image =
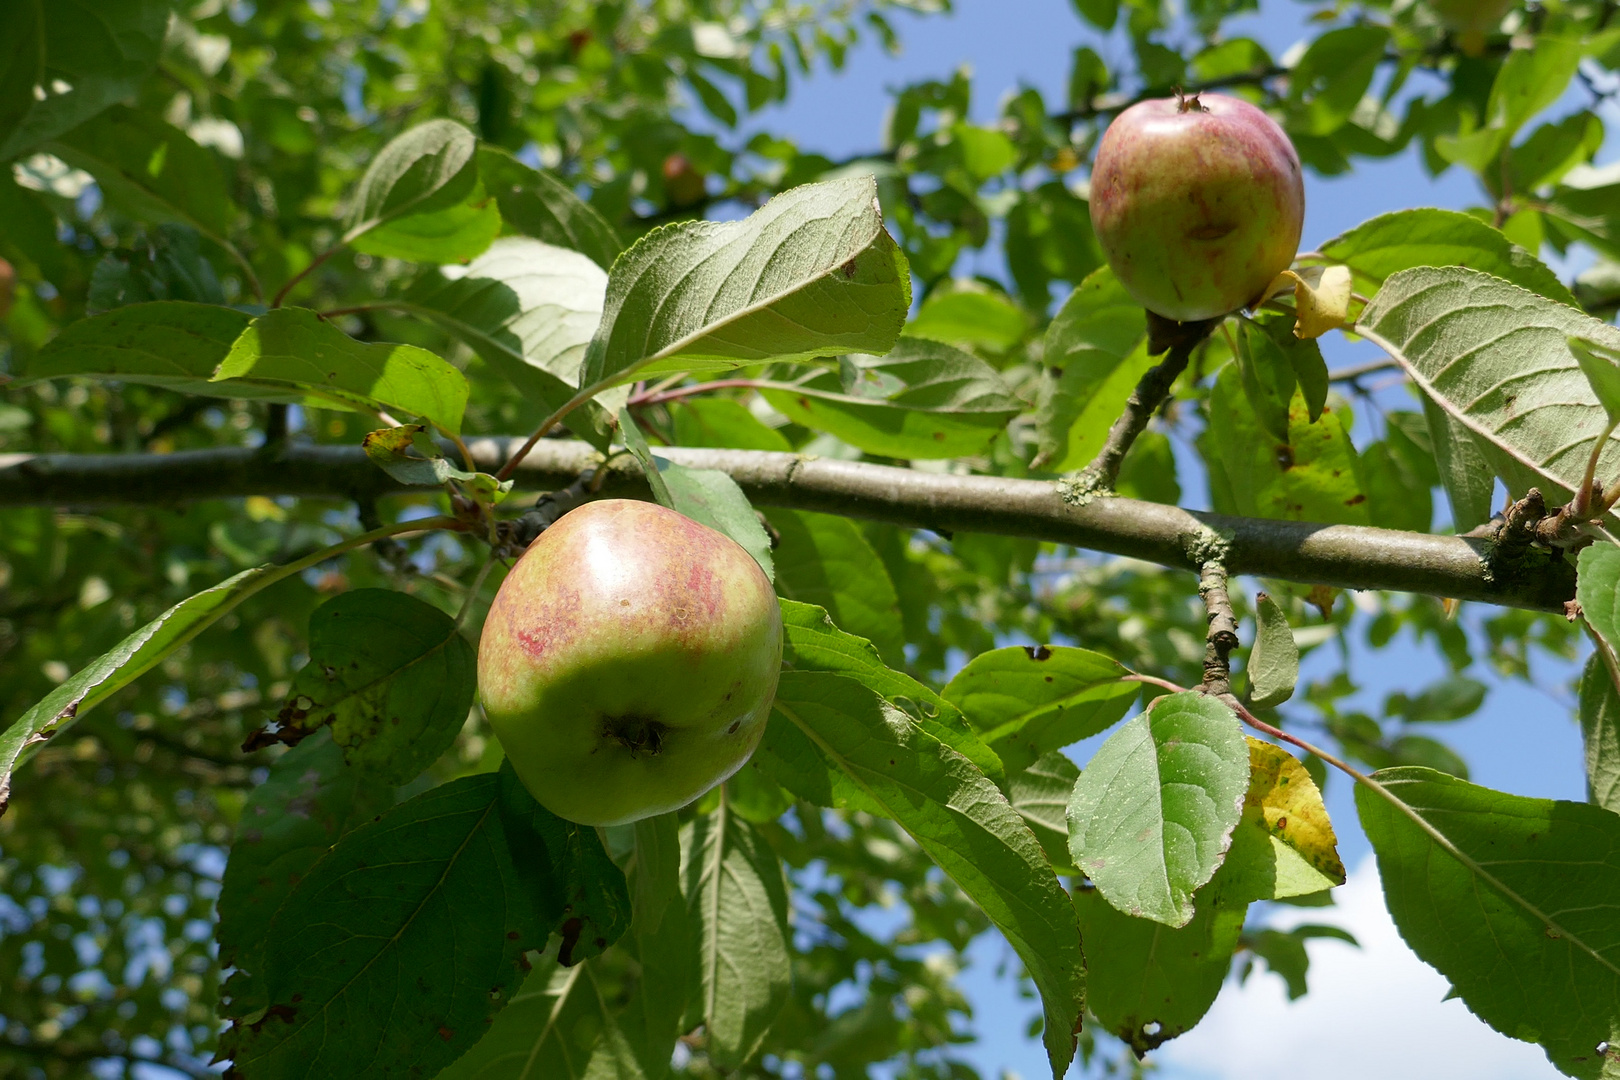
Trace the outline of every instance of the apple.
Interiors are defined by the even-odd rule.
[[[629,500],[601,500],[575,508],[545,530],[524,553],[499,588],[483,628],[478,658],[478,684],[484,711],[517,775],[537,801],[562,818],[588,825],[621,824],[678,809],[729,777],[747,761],[762,737],[780,674],[783,635],[780,611],[772,586],[755,560],[731,538],[660,505]]]
[[[693,206],[703,201],[707,194],[706,181],[702,172],[683,154],[674,153],[665,158],[661,168],[667,202],[671,207],[679,209]]]
[[[1299,158],[1283,130],[1256,106],[1228,96],[1206,95],[1140,102],[1122,112],[1108,127],[1097,152],[1091,180],[1090,213],[1094,231],[1114,272],[1127,292],[1146,309],[1179,323],[1220,317],[1256,301],[1271,281],[1294,261],[1303,227],[1304,193]]]

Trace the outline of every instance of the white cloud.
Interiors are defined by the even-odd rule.
[[[1369,854],[1335,893],[1335,909],[1279,909],[1270,921],[1281,929],[1303,922],[1335,923],[1357,936],[1361,949],[1331,939],[1308,942],[1310,993],[1296,1002],[1288,1002],[1281,979],[1258,968],[1242,988],[1230,983],[1197,1028],[1153,1053],[1165,1080],[1241,1080],[1299,1073],[1315,1080],[1430,1080],[1441,1077],[1466,1077],[1472,1080],[1550,1080],[1560,1077],[1539,1047],[1501,1036],[1475,1017],[1460,1000],[1444,1001],[1449,983],[1408,949],[1385,909],[1375,860]]]

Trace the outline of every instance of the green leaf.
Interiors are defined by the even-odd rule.
[[[1584,50],[1578,39],[1563,39],[1550,35],[1537,35],[1531,48],[1512,49],[1498,70],[1486,107],[1483,126],[1475,131],[1455,136],[1439,136],[1434,145],[1440,156],[1480,173],[1499,168],[1499,161],[1515,133],[1533,117],[1558,100],[1573,77]]]
[[[1374,774],[1390,798],[1359,784],[1356,790],[1357,811],[1377,856],[1388,908],[1409,947],[1446,977],[1471,1011],[1504,1035],[1541,1044],[1553,1064],[1570,1076],[1595,1079],[1613,1074],[1596,1047],[1620,1042],[1620,925],[1613,917],[1615,897],[1620,896],[1620,816],[1588,804],[1527,798],[1496,792],[1423,768],[1399,768]]]
[[[163,387],[184,393],[278,401],[304,401],[307,395],[291,387],[262,385],[243,381],[213,381],[214,374],[253,319],[245,313],[217,305],[180,301],[159,301],[122,307],[94,317],[72,322],[33,356],[23,373],[23,382],[71,376],[82,376]]]
[[[776,710],[808,739],[832,766],[888,813],[990,918],[1021,958],[1042,997],[1045,1016],[1044,1041],[1055,1078],[1064,1074],[1075,1053],[1075,1032],[1084,1002],[1084,968],[1074,913],[1037,840],[999,790],[967,760],[921,730],[897,710],[850,678],[829,673],[784,671],[779,687]]]
[[[1012,647],[982,653],[962,668],[945,688],[942,695],[958,708],[1013,773],[1031,766],[1052,752],[1099,733],[1122,719],[1140,692],[1140,683],[1121,681],[1130,671],[1104,655],[1075,647]]]
[[[1314,895],[1345,883],[1345,871],[1336,849],[1336,837],[1319,789],[1302,764],[1288,752],[1272,744],[1246,736],[1249,754],[1249,780],[1241,819],[1233,831],[1231,845],[1217,877],[1197,897],[1200,905],[1205,895],[1218,897],[1222,902],[1247,902]]]
[[[1620,332],[1578,311],[1476,271],[1458,268],[1419,268],[1393,276],[1363,315],[1356,330],[1397,359],[1424,393],[1466,430],[1496,472],[1517,493],[1538,485],[1551,501],[1572,495],[1581,482],[1594,443],[1608,433],[1607,416],[1567,345],[1570,336],[1620,350]],[[1609,445],[1599,475],[1614,475],[1620,467],[1620,451]]]
[[[1620,815],[1620,692],[1609,667],[1602,655],[1593,655],[1588,661],[1581,680],[1579,711],[1582,725],[1589,801]]]
[[[52,3],[24,1],[18,17],[8,15],[7,35],[22,54],[7,75],[11,104],[0,115],[0,162],[8,161],[75,127],[114,103],[132,95],[157,66],[169,21],[171,4],[166,0],[132,0],[111,5],[97,0],[64,0]],[[27,108],[15,96],[26,82]],[[35,97],[35,85],[46,93],[42,100]]]
[[[1304,942],[1313,939],[1332,939],[1344,941],[1354,946],[1358,944],[1353,935],[1335,925],[1303,924],[1285,932],[1267,928],[1243,936],[1241,943],[1251,951],[1255,957],[1265,962],[1269,970],[1283,978],[1290,1002],[1303,997],[1307,991],[1306,977],[1309,967],[1309,957]]]
[[[169,223],[148,231],[144,251],[108,253],[98,262],[92,275],[86,309],[87,314],[97,314],[118,307],[154,300],[182,300],[224,306],[226,298],[214,268],[202,254],[200,234],[192,227]]]
[[[1240,324],[1237,339],[1236,361],[1243,389],[1254,415],[1261,425],[1276,441],[1289,443],[1290,406],[1297,383],[1293,367],[1281,350],[1262,327],[1244,319]],[[1317,408],[1312,420],[1320,415],[1321,409]]]
[[[1088,1006],[1105,1028],[1141,1054],[1191,1029],[1205,1014],[1218,995],[1229,969],[1249,905],[1199,897],[1198,910],[1186,925],[1175,929],[1156,921],[1124,914],[1107,901],[1098,889],[1082,884],[1073,894],[1087,961]]]
[[[692,926],[681,891],[681,846],[679,817],[673,813],[640,820],[634,824],[635,849],[630,871],[633,893],[632,943],[642,972],[635,991],[620,1020],[639,1056],[644,1074],[652,1080],[665,1076],[679,1036],[698,965]]]
[[[884,357],[852,356],[844,358],[837,373],[825,370],[793,384],[773,384],[761,393],[777,411],[813,430],[827,432],[868,453],[906,459],[936,459],[984,452],[990,442],[1023,407],[990,365],[950,346],[917,338],[901,338],[895,348]]]
[[[1044,755],[1027,768],[1011,775],[1006,786],[1008,800],[1037,838],[1054,869],[1061,874],[1074,873],[1069,852],[1066,811],[1071,792],[1080,774],[1080,768],[1061,751],[1053,751]]]
[[[451,213],[472,196],[480,180],[475,156],[476,137],[462,125],[447,119],[433,119],[409,129],[389,141],[374,158],[356,188],[347,216],[344,242],[352,243],[371,231],[395,223]],[[385,239],[409,237],[409,225],[383,233]]]
[[[221,1006],[223,1016],[240,1019],[269,1006],[262,983],[263,958],[272,919],[293,888],[343,835],[394,806],[394,789],[375,774],[345,767],[342,752],[325,733],[317,733],[275,760],[266,778],[246,799],[220,887],[217,936],[221,966],[239,968],[226,985],[229,1004]]]
[[[215,154],[155,115],[117,105],[58,139],[49,148],[61,159],[95,177],[108,201],[144,223],[178,222],[193,227],[203,235],[223,244],[238,212],[228,192],[225,175]]]
[[[468,382],[457,368],[430,352],[412,345],[360,343],[307,309],[279,308],[255,319],[237,339],[215,373],[212,380],[243,379],[257,383],[292,384],[343,408],[398,410],[410,417],[423,416],[448,433],[458,435],[468,396]]]
[[[1387,279],[1402,270],[1426,266],[1467,266],[1511,282],[1560,303],[1574,304],[1573,297],[1553,272],[1529,252],[1511,243],[1500,231],[1470,215],[1454,211],[1426,208],[1383,214],[1322,245],[1321,251],[1330,262],[1351,267],[1358,292],[1372,296]]]
[[[1064,472],[1085,465],[1102,446],[1109,429],[1142,375],[1157,362],[1146,353],[1146,315],[1106,266],[1087,277],[1064,304],[1046,332],[1045,347],[1046,377],[1036,422],[1039,445],[1036,466]]]
[[[1250,777],[1250,753],[1231,709],[1195,691],[1158,698],[1147,712],[1124,725],[1099,748],[1075,785],[1068,810],[1070,849],[1077,867],[1096,885],[1102,896],[1122,912],[1177,927],[1185,926],[1195,914],[1191,894],[1210,880],[1224,858],[1233,830],[1240,820]]]
[[[775,573],[770,540],[757,514],[736,482],[727,473],[717,470],[693,469],[654,455],[629,410],[620,410],[619,426],[627,447],[639,463],[657,502],[733,539],[757,561],[768,578],[774,581]]]
[[[1005,354],[1021,341],[1028,332],[1031,319],[1023,308],[1004,294],[974,279],[961,279],[931,291],[905,329],[906,336],[942,342],[963,349],[976,349],[993,356]]]
[[[1581,550],[1577,560],[1577,598],[1583,616],[1599,640],[1599,644],[1611,657],[1620,656],[1620,549],[1611,544],[1593,544]]]
[[[641,238],[613,264],[602,322],[586,356],[581,386],[619,383],[659,372],[718,370],[766,360],[802,360],[851,352],[885,353],[895,344],[911,299],[904,255],[884,230],[873,178],[860,177],[808,185],[782,193],[740,223],[691,222],[661,227]]]
[[[1620,355],[1598,344],[1585,342],[1576,337],[1570,337],[1566,343],[1589,382],[1595,396],[1604,409],[1611,424],[1620,422]]]
[[[477,150],[477,163],[485,189],[496,198],[501,218],[510,226],[529,237],[582,254],[606,271],[624,247],[612,228],[594,208],[584,202],[566,185],[549,173],[532,169],[499,148],[485,145]]]
[[[1416,532],[1430,532],[1433,518],[1432,488],[1440,482],[1432,449],[1420,448],[1407,429],[1414,430],[1426,447],[1433,447],[1433,441],[1425,427],[1411,427],[1411,420],[1420,425],[1425,422],[1419,414],[1393,413],[1386,417],[1386,437],[1366,447],[1360,457],[1367,486],[1369,513],[1372,524],[1382,528]]]
[[[406,593],[384,589],[360,589],[341,594],[321,605],[310,617],[309,661],[294,677],[284,705],[275,718],[279,739],[291,743],[328,724],[348,764],[400,785],[413,779],[447,751],[466,721],[476,688],[475,651],[448,614]]]
[[[35,86],[45,86],[46,45],[43,14],[39,0],[22,0],[7,5],[4,13],[7,35],[0,43],[0,143],[8,142],[36,105]]]
[[[956,706],[933,689],[903,673],[888,668],[871,642],[837,628],[826,609],[784,598],[780,602],[784,627],[784,666],[795,670],[832,672],[848,675],[907,713],[923,730],[965,757],[999,784],[1005,777],[1002,760],[980,740]]]
[[[1201,440],[1216,491],[1231,493],[1217,499],[1217,508],[1241,515],[1327,523],[1365,524],[1369,521],[1366,490],[1359,459],[1338,414],[1325,411],[1313,425],[1302,395],[1296,392],[1290,404],[1289,442],[1281,444],[1265,430],[1249,406],[1236,364],[1228,364],[1219,372],[1208,406],[1209,426]]]
[[[1317,37],[1293,66],[1289,76],[1290,131],[1309,136],[1327,136],[1338,130],[1360,105],[1384,56],[1390,37],[1389,31],[1381,26],[1362,25],[1330,30]]]
[[[879,556],[852,521],[836,515],[772,508],[767,515],[780,540],[774,552],[778,593],[789,599],[825,608],[839,628],[872,642],[886,662],[897,663],[903,657],[904,637],[895,589]]]
[[[1251,704],[1259,708],[1272,708],[1286,701],[1294,693],[1299,671],[1299,651],[1283,610],[1265,592],[1256,595],[1256,637],[1245,672],[1249,681]]]
[[[702,1012],[711,1060],[722,1069],[736,1069],[753,1057],[789,997],[791,976],[785,877],[776,854],[751,824],[728,812],[723,800],[718,811],[690,821],[682,841],[682,880],[689,917],[697,930]]]
[[[682,446],[731,448],[786,452],[791,452],[793,447],[786,437],[754,416],[743,403],[731,398],[715,397],[691,397],[674,404],[670,410],[673,421],[677,444]]]
[[[1422,396],[1423,412],[1441,481],[1447,493],[1454,529],[1459,532],[1469,531],[1491,518],[1495,486],[1494,473],[1479,444],[1467,426],[1428,396]]]
[[[504,759],[499,773],[498,802],[507,842],[513,856],[518,889],[514,902],[530,903],[536,924],[560,935],[558,962],[567,967],[599,955],[621,938],[631,918],[631,900],[624,874],[609,856],[596,829],[564,820],[537,803],[518,778],[509,761]]]
[[[551,927],[535,925],[533,903],[518,892],[519,880],[498,808],[499,777],[486,773],[453,781],[401,804],[375,822],[349,833],[300,881],[272,922],[265,957],[265,987],[271,1004],[257,1023],[238,1022],[221,1035],[221,1052],[243,1076],[269,1080],[316,1075],[367,1078],[397,1077],[417,1070],[432,1076],[480,1040],[487,1021],[515,988],[522,951],[541,946]]]
[[[349,242],[355,251],[377,256],[424,263],[467,261],[485,251],[500,233],[502,223],[495,199],[486,193],[482,183],[477,183],[462,202],[433,212],[408,214],[371,228]]]
[[[1476,712],[1486,699],[1487,687],[1481,681],[1465,676],[1451,675],[1436,681],[1412,698],[1398,690],[1385,701],[1385,713],[1400,716],[1408,722],[1415,723],[1451,722],[1467,718]]]
[[[607,278],[601,269],[581,254],[524,237],[500,238],[464,269],[453,273],[430,270],[412,284],[399,303],[402,308],[430,320],[471,347],[492,368],[549,415],[573,397],[585,351],[600,319]],[[613,431],[613,413],[627,395],[624,390],[607,393],[571,413],[564,422],[602,451],[606,449]]]
[[[458,480],[467,493],[480,500],[492,504],[500,502],[514,485],[514,480],[498,481],[493,475],[460,469],[451,464],[428,436],[426,425],[408,424],[367,433],[362,442],[362,447],[368,459],[401,483],[416,486],[435,486]]]
[[[0,733],[0,813],[4,812],[9,796],[11,776],[42,745],[82,715],[150,670],[263,586],[273,567],[249,569],[178,603],[122,640],[119,644],[69,678]]]

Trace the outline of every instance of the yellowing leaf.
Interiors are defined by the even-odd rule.
[[[1336,849],[1336,838],[1319,790],[1301,763],[1288,752],[1272,744],[1246,736],[1250,754],[1250,783],[1241,819],[1234,832],[1220,884],[1222,901],[1251,901],[1306,895],[1344,884],[1345,871]]]
[[[1316,339],[1331,330],[1349,324],[1348,314],[1353,291],[1350,267],[1337,265],[1322,267],[1315,266],[1282,271],[1266,289],[1262,301],[1281,295],[1291,289],[1294,293],[1297,315],[1295,335],[1303,339]]]

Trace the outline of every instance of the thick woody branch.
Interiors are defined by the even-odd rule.
[[[670,447],[657,452],[678,464],[728,472],[755,504],[828,512],[944,533],[970,532],[1027,537],[1128,557],[1198,573],[1214,547],[1220,549],[1226,571],[1350,589],[1400,591],[1556,612],[1574,595],[1574,572],[1559,558],[1530,556],[1498,568],[1489,538],[1436,536],[1363,527],[1229,517],[1118,497],[1094,498],[1080,505],[1063,499],[1055,482],[946,474],[772,452]],[[0,506],[158,505],[259,494],[362,499],[408,491],[369,462],[359,447],[292,444],[273,454],[230,448],[159,455],[0,455]],[[565,488],[601,458],[584,442],[542,439],[513,476],[520,488],[541,492]],[[647,498],[646,487],[634,463],[620,457],[603,469],[601,494]],[[485,471],[499,467],[523,440],[480,437],[469,442],[474,462]]]

